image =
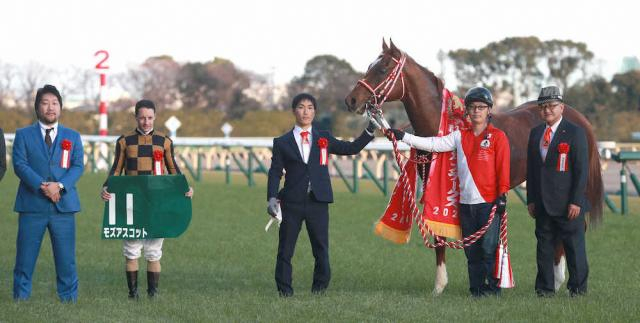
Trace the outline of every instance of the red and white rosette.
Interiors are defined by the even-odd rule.
[[[328,140],[325,138],[320,138],[318,141],[318,145],[320,149],[320,165],[325,166],[328,164],[328,149],[327,151],[328,145]]]
[[[162,160],[163,162],[163,152],[159,150],[155,150],[153,154],[153,175],[162,175],[163,173]]]
[[[570,146],[566,143],[560,143],[558,146],[558,152],[559,154],[557,162],[557,171],[561,171],[563,172],[568,171],[568,153],[570,149]]]
[[[62,152],[61,160],[60,161],[60,167],[65,169],[70,167],[70,158],[72,146],[72,142],[68,139],[64,139],[61,144]]]

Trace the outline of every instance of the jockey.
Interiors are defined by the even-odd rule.
[[[506,195],[510,185],[510,149],[508,139],[504,132],[490,124],[493,99],[489,90],[482,87],[474,87],[467,92],[464,99],[467,114],[472,126],[465,130],[457,130],[445,136],[439,137],[421,137],[409,134],[397,129],[390,129],[396,138],[420,150],[435,152],[457,151],[457,167],[460,186],[460,222],[463,236],[468,236],[477,231],[488,222],[493,204],[497,205],[496,215],[482,238],[472,245],[464,248],[468,263],[469,282],[471,295],[477,297],[491,295],[500,296],[498,280],[494,278],[493,273],[499,236],[499,227],[500,219],[506,208]]]

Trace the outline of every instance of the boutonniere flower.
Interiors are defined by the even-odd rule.
[[[558,151],[559,155],[557,163],[557,171],[559,171],[563,172],[568,171],[568,152],[570,151],[570,147],[568,143],[560,143],[558,146]]]
[[[570,146],[566,143],[560,143],[558,146],[558,152],[562,154],[565,154],[569,152],[570,148]]]
[[[153,167],[153,175],[162,175],[163,173],[162,161],[163,159],[163,151],[157,150],[156,149],[153,153],[154,164]]]
[[[320,149],[320,165],[326,166],[328,163],[328,150],[327,152],[328,144],[328,139],[324,138],[321,137],[318,141],[318,146]]]
[[[62,149],[65,150],[70,150],[72,146],[72,142],[67,139],[64,139],[61,144]]]
[[[71,141],[67,139],[63,139],[61,143],[62,153],[62,154],[60,162],[60,166],[63,168],[69,168],[70,164],[70,157],[72,145]]]

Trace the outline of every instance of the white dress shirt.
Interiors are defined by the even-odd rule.
[[[304,163],[308,163],[308,160],[311,147],[311,143],[313,142],[312,135],[312,126],[307,129],[303,129],[297,125],[296,125],[293,130],[294,137],[298,148],[303,159]],[[308,144],[302,144],[302,136],[300,135],[302,131],[308,131],[309,133],[307,137],[308,139]]]
[[[548,124],[547,124],[544,131],[540,141],[540,153],[542,157],[543,161],[546,160],[546,157],[548,150],[549,147],[544,147],[544,133],[549,126]],[[549,146],[552,141],[560,122],[562,121],[562,117],[560,117],[560,119],[550,127],[551,129],[551,133],[549,142]]]
[[[55,142],[56,136],[57,136],[57,132],[58,122],[52,125],[46,125],[39,121],[39,124],[43,140],[45,140],[46,133],[46,129],[54,129],[50,131],[49,135],[51,138],[52,143]]]

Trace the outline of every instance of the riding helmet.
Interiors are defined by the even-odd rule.
[[[464,100],[466,106],[473,102],[481,102],[486,103],[489,107],[493,107],[493,99],[490,91],[483,87],[474,87],[469,89],[466,94]]]

